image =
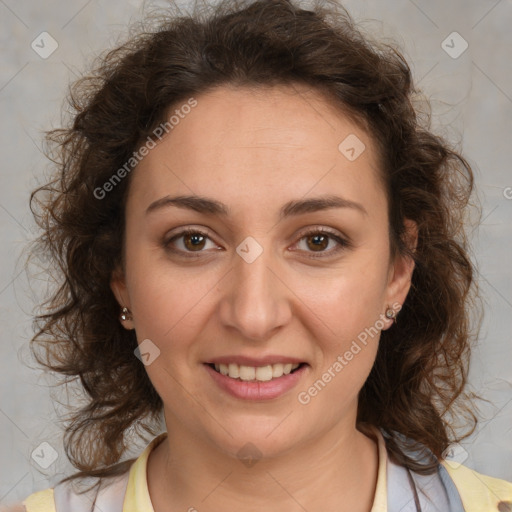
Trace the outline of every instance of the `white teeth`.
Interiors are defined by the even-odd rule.
[[[238,365],[236,364],[229,364],[228,369],[229,367],[229,376],[233,377],[234,378],[238,378],[240,375],[240,370]]]
[[[231,362],[229,365],[223,364],[215,364],[215,369],[223,375],[228,376],[231,378],[238,379],[245,381],[250,381],[254,380],[261,381],[269,381],[274,378],[278,378],[289,373],[300,366],[298,363],[292,364],[292,363],[268,365],[260,367],[255,367],[240,365]]]
[[[247,381],[254,380],[256,375],[256,369],[255,367],[243,366],[243,365],[239,367],[239,378],[244,381]]]
[[[279,363],[272,366],[272,374],[273,378],[276,378],[281,376],[284,374],[283,369],[284,369],[284,365],[280,363]]]
[[[256,369],[255,376],[256,380],[263,381],[268,381],[272,379],[273,377],[273,370],[271,365],[268,365],[263,367],[259,367]]]

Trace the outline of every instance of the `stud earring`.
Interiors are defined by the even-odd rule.
[[[387,308],[386,312],[385,313],[386,318],[393,320],[396,324],[396,314],[395,310],[391,308]]]
[[[125,307],[123,307],[120,316],[120,320],[123,322],[133,320],[132,314],[131,313],[129,309]]]

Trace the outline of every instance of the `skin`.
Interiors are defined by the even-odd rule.
[[[149,338],[161,353],[145,370],[163,401],[168,437],[150,454],[147,471],[149,492],[156,512],[172,510],[225,511],[259,511],[269,508],[284,511],[370,511],[377,481],[378,454],[376,441],[356,429],[357,397],[375,361],[380,332],[306,406],[297,401],[298,392],[307,390],[341,356],[364,329],[373,326],[391,304],[403,304],[409,289],[414,263],[406,257],[390,258],[386,195],[379,176],[378,155],[369,134],[332,106],[319,92],[298,85],[256,89],[223,86],[197,97],[198,104],[134,169],[126,207],[125,267],[114,274],[111,285],[120,305],[130,308],[134,321],[124,322],[126,329],[135,328],[139,342]],[[271,353],[297,357],[309,365],[297,386],[276,399],[256,402],[237,399],[220,390],[202,364],[215,357],[233,354],[260,357]],[[145,214],[149,204],[168,195],[198,195],[216,199],[229,207],[232,214],[223,218],[171,206]],[[362,205],[367,214],[349,207],[310,212],[280,220],[277,213],[287,201],[335,194]],[[195,252],[189,236],[179,238],[170,244],[177,252],[166,249],[164,243],[186,226],[208,231],[208,237]],[[356,134],[367,148],[355,161],[349,161],[337,148],[349,134]],[[346,248],[330,238],[317,250],[311,236],[303,235],[307,228],[330,229],[351,243]],[[250,235],[264,250],[250,265],[235,250]],[[245,467],[236,454],[249,441],[259,449],[262,458],[252,467]],[[196,259],[178,255],[188,250]],[[383,329],[391,328],[392,320],[385,320]]]

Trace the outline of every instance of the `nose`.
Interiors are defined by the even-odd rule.
[[[223,295],[219,307],[220,318],[224,326],[238,331],[238,335],[246,339],[254,341],[263,341],[275,335],[277,331],[289,323],[292,316],[291,299],[294,295],[285,283],[283,273],[271,250],[265,249],[255,260],[250,263],[236,253],[234,260],[234,267],[228,274],[222,286]]]

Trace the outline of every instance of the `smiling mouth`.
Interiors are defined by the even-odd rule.
[[[293,373],[300,368],[306,365],[306,363],[289,363],[283,364],[281,363],[256,367],[252,366],[239,365],[235,363],[225,364],[220,364],[206,363],[213,369],[224,376],[241,381],[251,381],[264,382],[279,378]]]

